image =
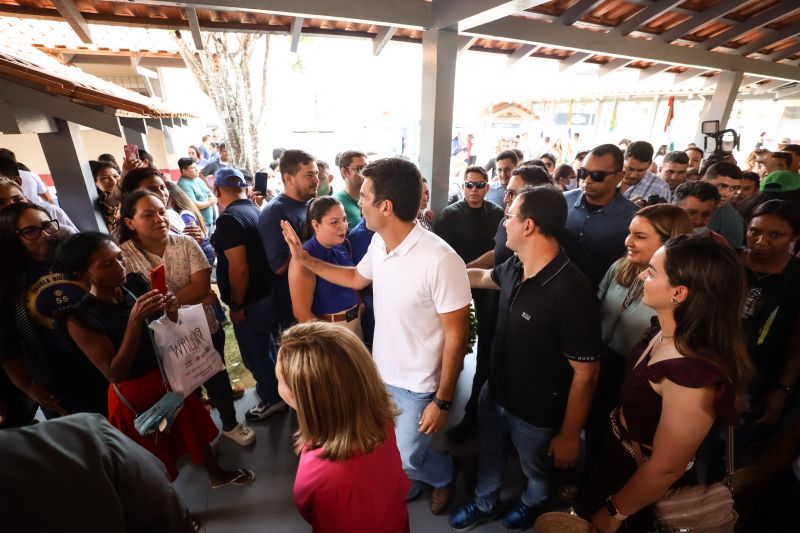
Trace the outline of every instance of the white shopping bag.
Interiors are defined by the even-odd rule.
[[[173,322],[165,315],[149,324],[152,331],[155,350],[163,363],[164,371],[172,390],[185,397],[210,378],[224,369],[222,358],[213,346],[206,316],[202,304],[180,307],[178,314],[178,322]]]

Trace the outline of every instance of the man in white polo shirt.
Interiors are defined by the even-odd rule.
[[[445,241],[414,223],[421,195],[421,177],[415,165],[398,157],[375,161],[364,168],[359,202],[367,227],[376,232],[365,256],[355,268],[332,265],[310,257],[289,225],[282,221],[282,227],[293,258],[317,275],[332,283],[359,290],[373,283],[376,328],[373,346],[373,356],[383,379],[401,413],[396,422],[396,437],[405,471],[414,484],[408,498],[417,497],[422,482],[433,486],[431,509],[434,514],[444,513],[452,500],[457,467],[450,455],[430,449],[433,433],[444,426],[463,363],[469,306],[471,294],[464,262]]]

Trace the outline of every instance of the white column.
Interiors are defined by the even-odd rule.
[[[704,136],[701,132],[701,126],[703,121],[714,120],[719,120],[721,130],[725,129],[727,125],[733,105],[737,96],[743,77],[743,72],[739,71],[724,71],[719,76],[719,80],[709,104],[704,107],[697,130],[695,143],[702,148]]]
[[[452,134],[456,63],[458,47],[458,34],[452,31],[431,29],[423,32],[423,58],[420,149],[420,170],[430,183],[431,206],[437,213],[447,206],[450,163],[450,146]]]

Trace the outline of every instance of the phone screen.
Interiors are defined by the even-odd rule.
[[[263,196],[266,196],[268,174],[265,172],[256,172],[254,179],[254,190]]]
[[[133,144],[124,144],[125,159],[129,161],[134,161],[139,159],[139,153],[137,145]]]

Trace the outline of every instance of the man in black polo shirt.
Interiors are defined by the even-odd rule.
[[[276,348],[272,334],[272,277],[257,226],[260,211],[247,197],[247,184],[242,173],[237,169],[226,167],[217,171],[214,182],[215,192],[223,211],[217,220],[217,225],[212,241],[217,257],[217,280],[222,300],[230,307],[230,317],[244,365],[252,374],[256,381],[256,389],[261,401],[246,413],[246,420],[251,421],[260,420],[277,411],[285,410],[288,406],[279,398],[275,367]]]
[[[504,216],[503,209],[484,199],[489,190],[488,174],[481,166],[471,166],[466,169],[464,177],[464,199],[449,206],[439,215],[434,231],[450,245],[465,263],[469,263],[493,248],[495,231]],[[465,407],[465,415],[461,422],[447,431],[447,438],[453,442],[460,442],[477,434],[478,421],[477,404],[480,391],[488,375],[489,356],[496,323],[496,292],[482,289],[472,289],[472,296],[476,310],[478,325],[477,350],[477,360],[471,395]]]
[[[541,186],[519,192],[508,211],[506,222],[508,247],[518,254],[492,270],[469,269],[471,287],[500,289],[499,315],[491,359],[489,380],[482,390],[479,402],[480,429],[479,472],[474,499],[454,513],[449,524],[457,531],[463,531],[499,516],[498,503],[508,444],[512,442],[518,453],[523,472],[528,481],[519,503],[503,517],[503,524],[509,529],[526,529],[531,527],[548,497],[548,467],[569,468],[578,461],[580,453],[579,436],[585,423],[599,375],[599,355],[602,347],[599,306],[589,282],[560,249],[557,239],[565,224],[567,208],[561,192],[552,186]]]

